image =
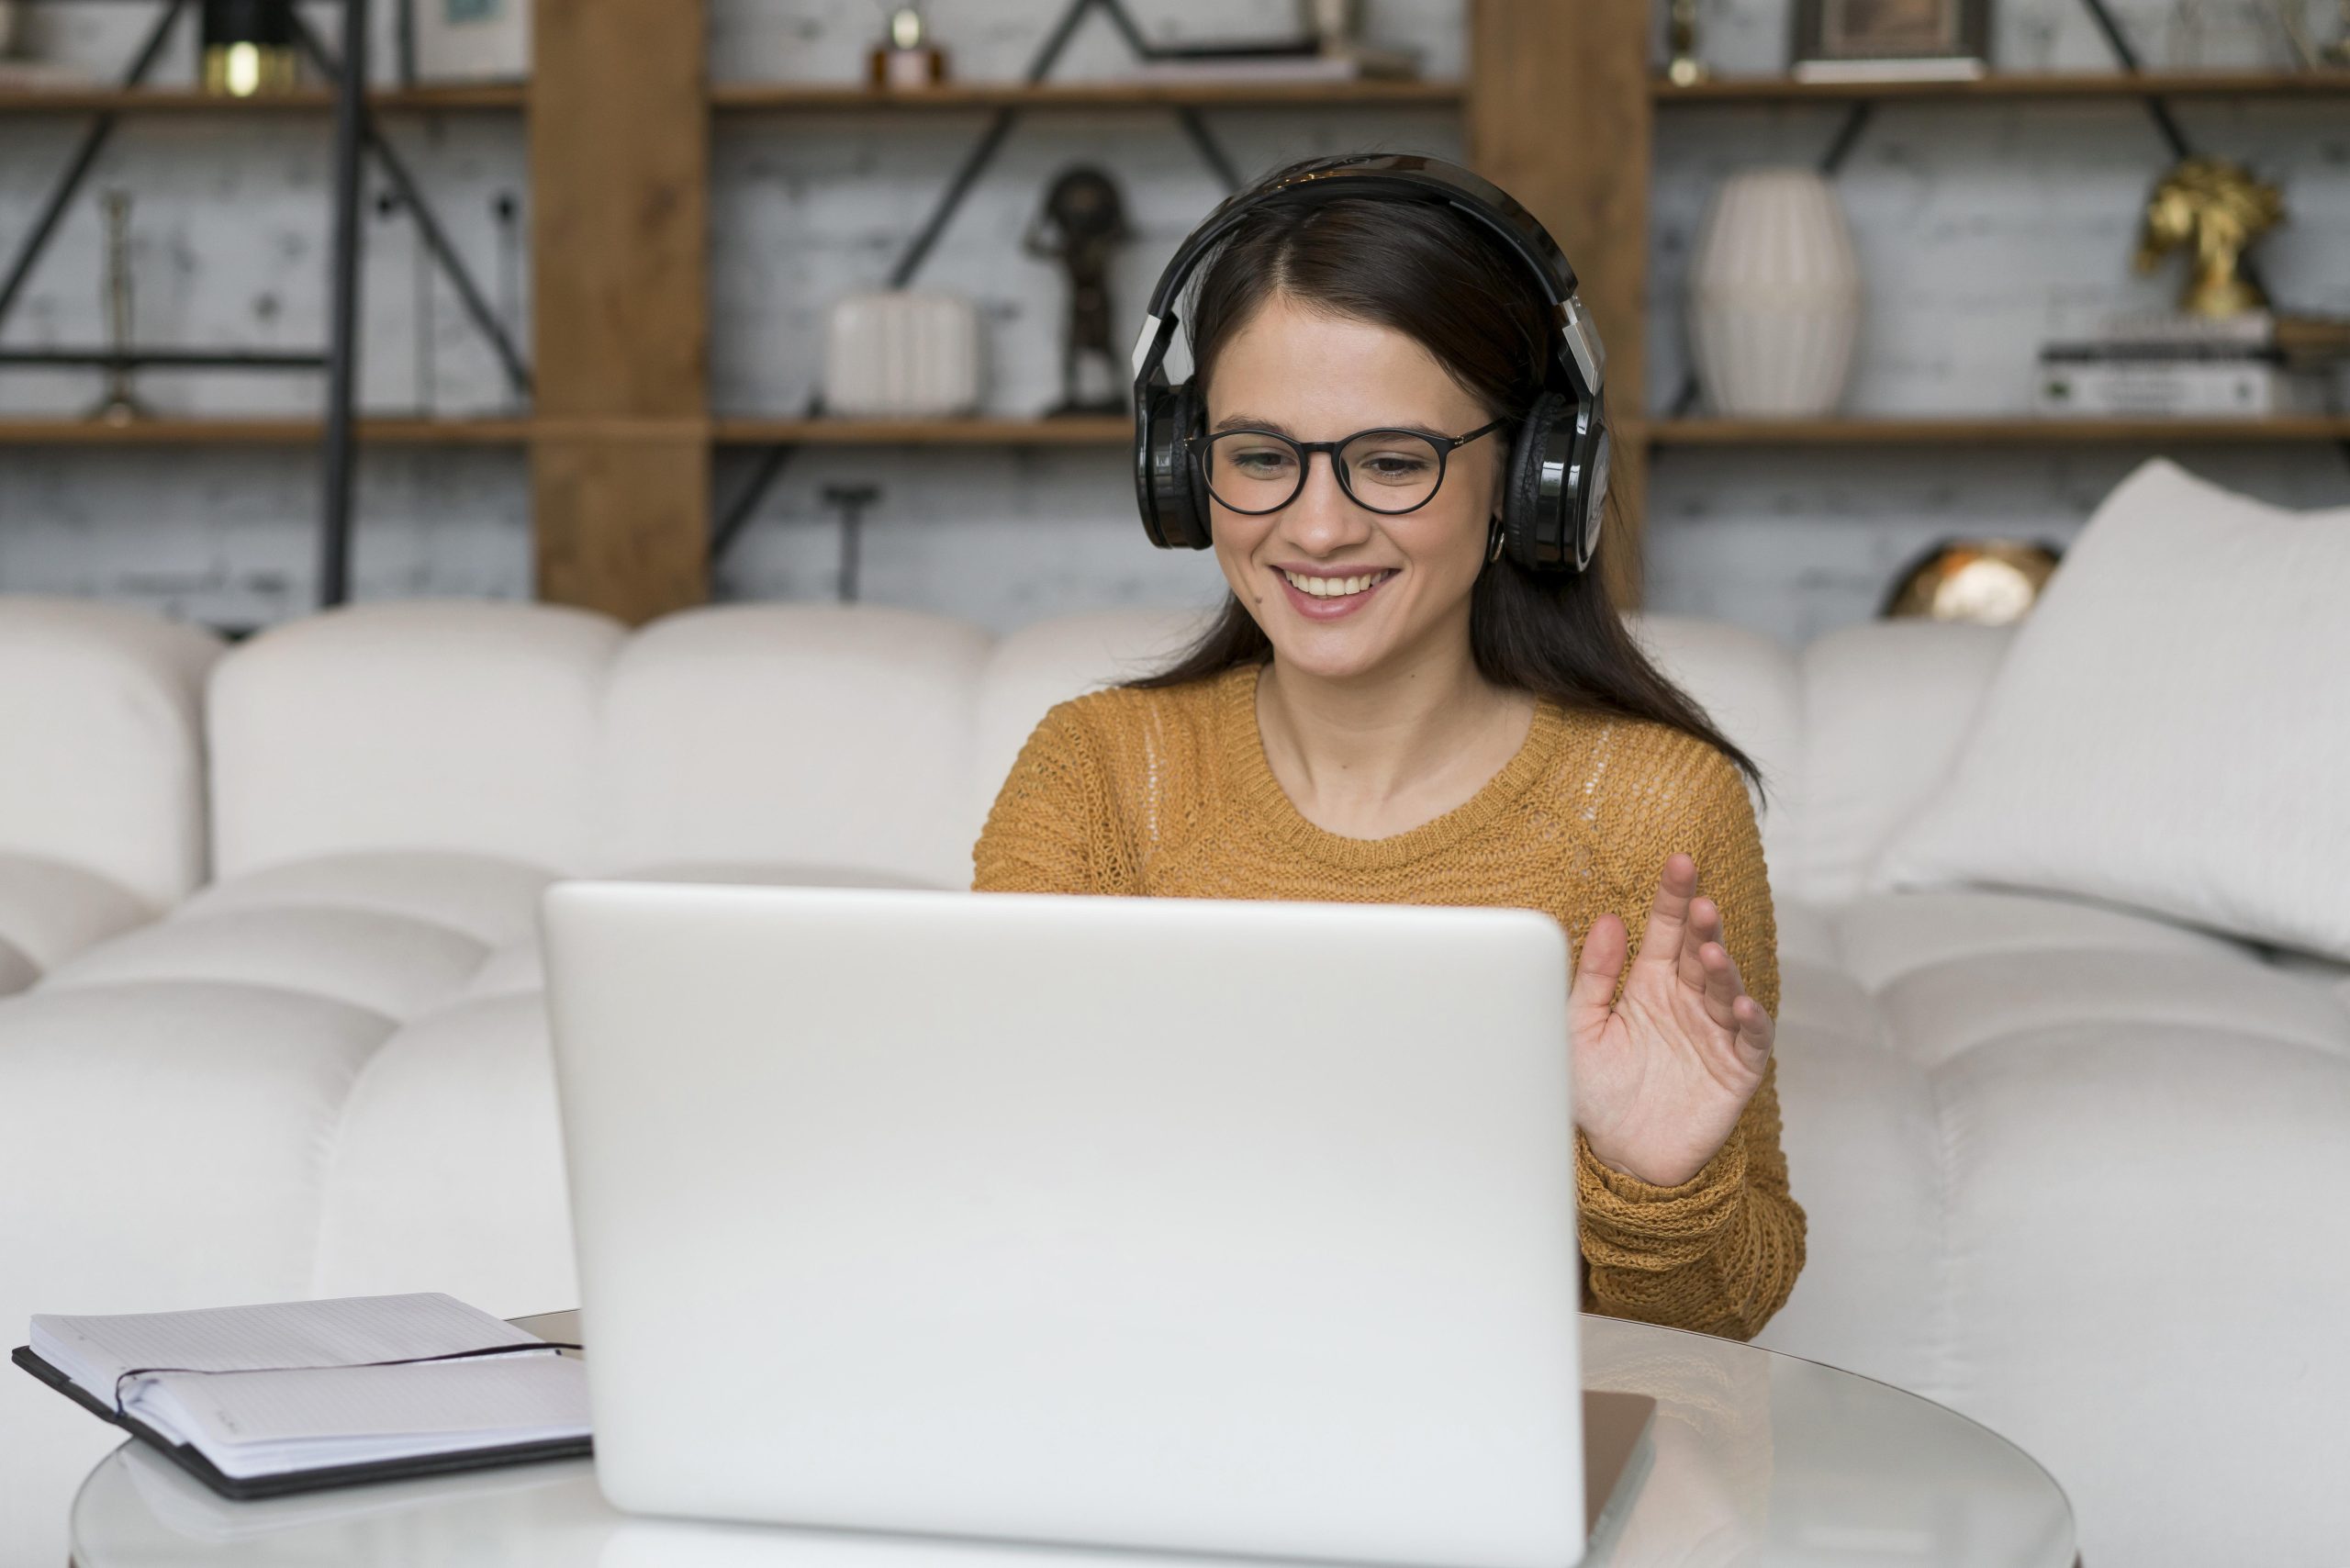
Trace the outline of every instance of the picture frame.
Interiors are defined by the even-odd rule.
[[[1961,79],[1983,75],[1988,67],[1991,0],[1797,0],[1794,9],[1793,74],[1799,80]]]
[[[410,0],[417,81],[427,83],[521,81],[529,76],[531,62],[531,0]]]

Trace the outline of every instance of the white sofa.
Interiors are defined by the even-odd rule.
[[[695,610],[637,631],[552,607],[418,602],[339,611],[272,630],[221,656],[207,685],[210,879],[157,921],[42,951],[39,983],[0,1003],[0,1327],[39,1311],[113,1311],[385,1290],[442,1288],[505,1315],[570,1305],[574,1289],[532,921],[540,890],[570,873],[960,886],[992,790],[1042,710],[1174,644],[1186,618],[1130,612],[1046,622],[1003,640],[940,619],[878,609],[766,607]],[[1908,1386],[1987,1421],[2042,1461],[2071,1493],[2088,1566],[2338,1562],[2350,1537],[2350,1494],[2337,1486],[2350,1372],[2350,970],[2082,902],[1991,890],[1866,891],[1871,854],[1948,768],[2006,633],[1907,622],[1854,626],[1793,651],[1723,624],[1648,617],[1640,634],[1773,777],[1763,829],[1782,937],[1781,1066],[1790,1170],[1811,1221],[1809,1267],[1762,1342]],[[0,1378],[0,1563],[54,1568],[73,1482],[113,1440],[107,1429],[17,1374]],[[167,833],[132,866],[113,859],[115,794],[21,783],[21,766],[59,780],[122,739],[96,709],[12,767],[0,803],[0,847],[38,856],[43,833],[159,904],[189,883]],[[72,665],[95,620],[0,603],[0,705]],[[118,616],[125,648],[185,650],[191,671],[210,650]],[[148,764],[191,814],[198,782],[160,741]]]

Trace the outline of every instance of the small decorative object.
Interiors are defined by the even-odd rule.
[[[128,192],[118,189],[106,192],[102,199],[106,226],[106,259],[102,299],[108,324],[109,349],[118,355],[129,355],[134,333],[134,298],[129,257],[129,230],[131,197]],[[151,410],[132,391],[130,366],[126,359],[118,359],[106,365],[104,395],[88,418],[118,427],[154,417]]]
[[[931,42],[922,4],[885,4],[886,29],[882,42],[874,48],[869,56],[869,82],[874,88],[888,90],[917,90],[944,83],[948,75],[946,50]]]
[[[2336,39],[2322,51],[2322,62],[2331,68],[2350,69],[2350,0],[2338,0],[2338,31]]]
[[[828,321],[824,406],[832,415],[863,418],[940,418],[973,413],[980,401],[979,330],[977,308],[970,299],[941,292],[885,291],[847,295],[834,305]]]
[[[1125,366],[1113,340],[1114,322],[1107,282],[1115,248],[1131,236],[1119,190],[1106,174],[1091,166],[1077,166],[1061,173],[1049,189],[1042,210],[1024,240],[1026,249],[1033,254],[1061,261],[1069,280],[1069,315],[1062,349],[1063,398],[1049,415],[1114,414],[1127,410],[1122,375]],[[1107,369],[1107,378],[1101,392],[1088,398],[1080,389],[1080,364],[1089,354]]]
[[[1688,328],[1698,382],[1714,411],[1729,417],[1806,417],[1828,413],[1839,405],[1852,361],[1863,306],[1859,265],[1834,187],[1810,168],[1782,167],[1751,170],[1730,177],[1717,193],[1698,234],[1688,285]]]
[[[2029,612],[2063,556],[2060,548],[2051,543],[2002,539],[1940,541],[1899,574],[1879,612],[1880,619],[1914,618],[1997,625],[2018,622]]]
[[[1965,79],[1983,75],[1988,65],[1991,0],[1796,0],[1793,73],[1800,80],[1823,81]]]
[[[2216,158],[2192,158],[2178,163],[2154,189],[2143,216],[2132,267],[2141,274],[2151,272],[2172,250],[2192,245],[2194,261],[2178,306],[2188,314],[2221,318],[2267,307],[2264,293],[2238,271],[2243,252],[2287,218],[2278,188],[2257,180],[2240,164]]]
[[[1696,0],[1670,0],[1668,11],[1668,46],[1670,54],[1665,75],[1676,86],[1690,86],[1707,79],[1710,73],[1707,68],[1696,56],[1698,38]]]
[[[285,92],[297,87],[299,60],[291,0],[202,0],[200,28],[203,84],[206,92],[239,97]]]
[[[532,63],[531,0],[415,0],[415,50],[419,79],[426,81],[519,81],[528,76]]]

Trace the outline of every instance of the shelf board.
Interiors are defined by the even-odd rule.
[[[67,87],[0,87],[0,114],[82,113],[171,114],[269,114],[332,112],[334,95],[325,88],[305,88],[286,93],[240,98],[187,88],[128,88],[96,85]],[[455,84],[380,89],[368,94],[368,103],[378,111],[521,110],[527,103],[527,87],[520,84]]]
[[[78,419],[0,417],[0,445],[106,446],[302,446],[323,440],[323,425],[316,419],[161,419],[120,426]],[[531,421],[519,419],[364,419],[357,422],[357,437],[362,445],[518,445],[529,440]]]
[[[1458,106],[1464,99],[1463,86],[1457,81],[1263,82],[1243,81],[1183,83],[1106,79],[1031,84],[1014,82],[952,83],[925,90],[878,91],[860,86],[822,84],[722,84],[710,88],[711,106],[716,111],[964,111],[1008,108],[1029,110],[1178,107]]]
[[[733,418],[717,420],[713,437],[720,445],[948,445],[1064,446],[1124,444],[1133,441],[1133,420],[1125,416],[1080,416],[1050,419],[985,417],[937,420],[770,419]]]
[[[2350,68],[2292,73],[1997,73],[1964,81],[1806,82],[1788,77],[1725,77],[1683,87],[1659,77],[1651,84],[1656,104],[1753,104],[1893,98],[2026,100],[2200,96],[2289,97],[2350,95]]]
[[[1861,445],[2020,445],[2224,443],[2350,442],[2350,416],[2306,416],[2261,419],[2107,419],[2018,417],[1867,418],[1801,420],[1679,419],[1652,420],[1646,427],[1647,441],[1652,446]]]

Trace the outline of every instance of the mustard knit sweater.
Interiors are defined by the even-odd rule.
[[[1566,711],[1542,700],[1520,750],[1475,796],[1410,832],[1371,841],[1332,834],[1304,818],[1270,771],[1256,719],[1257,666],[1241,666],[1210,679],[1162,689],[1110,689],[1054,707],[1033,733],[1002,787],[974,852],[977,890],[1516,906],[1545,911],[1563,924],[1576,956],[1595,914],[1612,909],[1624,920],[1636,956],[1665,860],[1678,850],[1695,859],[1701,891],[1720,904],[1728,945],[1748,991],[1775,1018],[1780,1000],[1774,913],[1757,826],[1742,777],[1721,752],[1667,725]],[[1805,1258],[1806,1215],[1788,1193],[1774,1062],[1724,1148],[1686,1183],[1662,1189],[1601,1164],[1576,1133],[1585,1305],[1592,1311],[1740,1338],[1751,1338],[1785,1300]]]

